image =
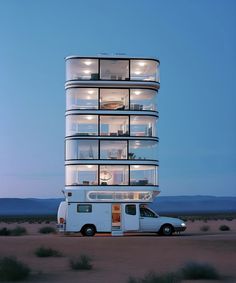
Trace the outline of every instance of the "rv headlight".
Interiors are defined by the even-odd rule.
[[[184,222],[182,223],[181,224],[182,227],[186,227],[186,225]]]

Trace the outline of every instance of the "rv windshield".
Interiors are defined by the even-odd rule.
[[[151,217],[156,218],[159,217],[155,214],[157,213],[155,213],[149,209],[144,207],[140,207],[140,216],[143,217]]]

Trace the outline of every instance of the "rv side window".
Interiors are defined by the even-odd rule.
[[[125,210],[126,214],[132,215],[136,215],[136,205],[126,205]]]
[[[78,204],[77,207],[77,212],[80,213],[88,213],[92,212],[92,205],[88,204]]]

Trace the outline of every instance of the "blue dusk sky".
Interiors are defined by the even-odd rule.
[[[0,121],[0,197],[63,197],[61,191],[64,186],[64,123],[65,101],[64,86],[65,74],[64,57],[70,55],[96,55],[102,52],[111,53],[125,53],[129,56],[157,56],[161,62],[161,88],[158,99],[158,105],[160,117],[158,127],[159,135],[160,185],[161,195],[199,195],[236,196],[236,94],[235,90],[236,72],[236,1],[200,0],[161,1],[157,0],[133,1],[121,0],[117,1],[103,0],[99,1],[17,0],[0,0],[0,94],[1,98]]]

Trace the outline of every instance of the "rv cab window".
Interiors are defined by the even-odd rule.
[[[152,211],[147,208],[143,207],[140,207],[140,216],[143,217],[151,217],[156,218],[157,217]]]
[[[88,204],[78,204],[77,207],[77,212],[80,213],[88,213],[92,212],[92,205]]]
[[[132,215],[136,215],[136,205],[126,205],[125,210],[126,214]]]

